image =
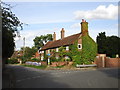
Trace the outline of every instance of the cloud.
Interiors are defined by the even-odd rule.
[[[62,19],[52,19],[54,18],[50,19],[52,18],[46,19],[48,18],[35,17],[31,16],[27,16],[25,19],[24,17],[20,18],[21,21],[27,24],[44,24],[51,23],[49,24],[54,23],[59,23],[68,22],[72,22],[74,20]]]
[[[112,4],[110,4],[107,8],[105,5],[101,5],[99,6],[95,9],[94,10],[82,11],[81,10],[77,11],[74,12],[75,18],[75,19],[79,19],[78,20],[83,18],[86,19],[117,19],[118,11],[118,6],[116,6]]]
[[[76,23],[72,25],[69,27],[74,29],[75,28],[80,28],[81,27],[80,23]]]
[[[50,31],[52,30],[46,30],[48,29],[44,30],[28,30],[24,31],[26,30],[20,32],[21,36],[20,38],[17,37],[15,38],[16,48],[18,51],[22,46],[23,48],[23,39],[25,36],[25,46],[27,46],[32,47],[34,43],[33,40],[36,36],[44,35],[52,32]]]

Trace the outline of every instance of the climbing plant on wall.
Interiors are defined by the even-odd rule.
[[[60,47],[59,51],[60,49],[59,53],[60,51],[60,56],[63,57],[66,55],[66,56],[70,56],[68,57],[73,61],[74,61],[75,64],[91,64],[94,60],[95,56],[96,58],[97,50],[97,45],[91,37],[87,34],[85,35],[84,35],[81,37],[82,41],[82,50],[80,51],[78,51],[78,46],[77,48],[78,44],[77,42],[79,41],[75,41],[75,43],[69,46],[70,52],[65,52],[65,51],[64,47]]]
[[[97,45],[93,39],[88,35],[84,35],[86,36],[82,36],[82,48],[83,46],[82,51],[82,60],[84,64],[91,64],[94,60],[97,54]]]

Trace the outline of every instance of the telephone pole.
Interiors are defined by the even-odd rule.
[[[25,49],[25,37],[23,37],[23,59],[24,61]]]

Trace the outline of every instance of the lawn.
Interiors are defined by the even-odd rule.
[[[27,65],[23,64],[22,66],[35,68],[40,69],[44,69],[48,66],[44,65],[39,66],[31,65]]]

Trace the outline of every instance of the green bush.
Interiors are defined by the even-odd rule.
[[[50,57],[50,61],[52,62],[56,62],[60,60],[55,58],[57,57],[52,56],[54,57]]]
[[[40,59],[34,58],[30,60],[37,62],[40,62]]]
[[[17,59],[15,58],[11,58],[9,59],[8,60],[8,64],[18,64],[19,63]]]

